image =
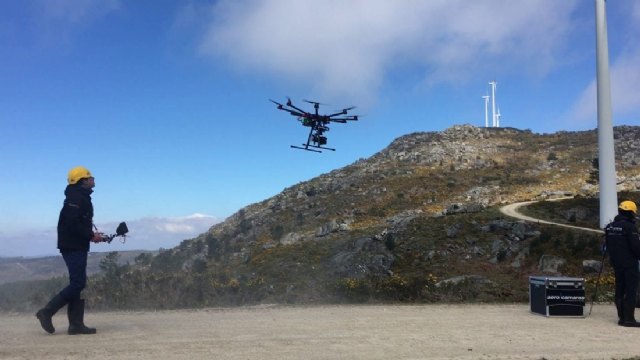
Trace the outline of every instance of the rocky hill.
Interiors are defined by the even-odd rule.
[[[598,235],[579,231],[526,223],[506,218],[497,210],[501,204],[567,195],[578,196],[568,205],[556,205],[553,216],[572,223],[580,212],[580,221],[597,224],[597,212],[589,211],[597,202],[597,132],[591,131],[539,134],[511,128],[480,128],[465,125],[452,127],[442,132],[415,133],[398,138],[386,148],[371,157],[285,189],[280,194],[242,209],[197,238],[185,241],[179,246],[138,262],[134,267],[113,267],[112,273],[95,280],[87,292],[92,304],[99,307],[181,307],[280,302],[401,301],[527,301],[528,275],[547,273],[556,275],[589,276],[600,257]],[[640,127],[615,127],[616,161],[619,191],[634,191],[640,188]]]
[[[215,250],[209,249],[221,257],[231,254],[246,259],[252,256],[251,250],[256,244],[265,249],[322,239],[330,235],[349,237],[359,233],[372,234],[404,220],[417,217],[438,217],[442,215],[479,211],[507,203],[571,194],[589,197],[597,196],[597,165],[596,132],[563,132],[543,135],[509,128],[478,128],[470,126],[455,126],[443,132],[417,133],[399,138],[384,150],[367,159],[360,160],[351,165],[288,188],[277,196],[247,207],[211,229],[206,237],[219,239]],[[638,143],[640,129],[636,127],[618,127],[615,132],[619,191],[635,190],[640,186],[639,165],[640,147]]]
[[[479,128],[465,125],[452,127],[442,132],[415,133],[401,137],[372,157],[287,188],[278,195],[242,209],[195,240],[184,243],[166,256],[165,264],[179,271],[207,274],[219,288],[211,292],[246,291],[245,299],[261,301],[319,301],[334,298],[326,294],[360,291],[367,297],[394,297],[429,298],[424,292],[424,284],[441,284],[444,279],[472,280],[492,285],[509,293],[514,281],[522,281],[528,274],[542,271],[582,273],[582,259],[574,259],[562,267],[540,268],[541,255],[562,255],[598,258],[597,247],[599,240],[595,235],[575,235],[506,219],[498,213],[497,207],[502,204],[570,194],[592,199],[597,196],[597,132],[593,131],[540,134],[509,128]],[[619,191],[636,190],[639,186],[640,128],[624,126],[615,129]],[[562,249],[550,249],[550,254],[531,254],[531,246],[542,252],[547,240],[558,236],[581,240],[579,245],[570,242]],[[397,289],[403,287],[418,286],[417,290]],[[395,290],[381,295],[385,287]],[[584,247],[576,253],[575,245]]]

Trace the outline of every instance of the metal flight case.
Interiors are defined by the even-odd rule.
[[[546,316],[580,317],[584,317],[585,299],[584,278],[558,277],[534,276],[529,276],[529,290],[530,312]]]

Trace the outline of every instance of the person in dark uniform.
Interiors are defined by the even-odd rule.
[[[83,334],[95,334],[97,329],[84,326],[84,316],[85,300],[81,298],[81,291],[86,287],[87,277],[86,273],[87,259],[91,241],[96,242],[103,242],[103,234],[93,231],[93,208],[91,197],[95,183],[94,177],[87,168],[79,166],[70,170],[68,174],[68,185],[65,191],[65,199],[59,217],[57,228],[58,237],[57,246],[66,264],[69,275],[69,284],[56,295],[42,308],[36,314],[42,328],[49,333],[54,333],[55,329],[52,322],[52,317],[66,304],[69,323],[68,334],[72,335]]]
[[[611,264],[614,270],[615,276],[615,303],[619,319],[618,324],[622,326],[633,327],[640,327],[640,323],[635,320],[634,314],[635,310],[636,294],[638,289],[640,250],[640,240],[635,223],[635,217],[637,213],[637,205],[632,201],[624,201],[619,204],[618,214],[611,223],[605,227],[606,247],[609,252]]]

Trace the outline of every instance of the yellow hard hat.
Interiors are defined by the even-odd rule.
[[[632,213],[637,214],[637,208],[636,204],[632,201],[627,200],[620,203],[619,208],[621,210],[634,212]]]
[[[71,184],[75,184],[82,179],[87,178],[93,177],[93,176],[90,171],[86,168],[82,166],[77,166],[70,170],[68,174],[68,183]]]

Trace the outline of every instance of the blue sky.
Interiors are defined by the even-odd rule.
[[[96,251],[169,247],[198,234],[246,205],[269,198],[290,186],[373,155],[399,136],[418,131],[440,131],[457,124],[484,125],[484,99],[489,81],[496,79],[502,125],[540,132],[593,129],[597,126],[595,95],[595,1],[581,0],[397,0],[307,1],[303,0],[191,1],[147,0],[6,0],[0,2],[0,216],[0,256],[56,254],[54,228],[63,198],[67,170],[80,164],[89,168],[97,178],[94,198],[96,224],[105,232],[113,231],[118,221],[130,222],[131,237],[125,245],[94,245]],[[640,125],[640,2],[608,0],[607,7],[614,125]],[[332,125],[328,138],[337,151],[318,154],[289,148],[306,140],[307,130],[285,113],[275,109],[269,98],[285,102],[287,96],[304,107],[303,98],[327,103],[326,112],[355,105],[360,122]]]

